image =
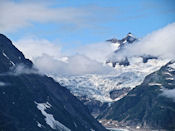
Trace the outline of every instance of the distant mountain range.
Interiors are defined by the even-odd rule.
[[[124,63],[121,61],[106,61],[106,64],[112,66],[111,68],[115,69],[115,73],[109,74],[90,74],[78,76],[53,76],[54,79],[43,74],[40,74],[31,61],[25,58],[23,54],[18,50],[6,36],[0,34],[0,100],[0,130],[15,131],[27,130],[28,131],[50,131],[54,130],[65,131],[103,131],[107,130],[100,124],[101,123],[107,127],[123,127],[134,130],[162,130],[175,131],[175,125],[175,62],[149,55],[129,57],[125,57]],[[120,40],[114,39],[106,40],[115,47],[115,51],[110,53],[117,54],[126,49],[128,44],[132,45],[139,40],[130,33],[128,33],[127,36]],[[98,119],[99,123],[94,119],[94,117]]]
[[[91,116],[88,110],[76,97],[71,94],[69,90],[62,86],[50,77],[38,73],[37,69],[34,68],[32,62],[24,57],[24,56],[12,43],[6,36],[0,34],[0,97],[0,130],[3,131],[50,131],[54,130],[61,131],[106,131],[106,129]]]
[[[130,58],[125,57],[124,61],[115,61],[116,54],[120,54],[123,49],[124,51],[127,47],[127,45],[134,45],[136,41],[137,42],[139,41],[135,36],[130,33],[128,33],[123,39],[119,40],[115,38],[107,40],[108,44],[111,44],[115,51],[110,53],[115,55],[111,55],[111,57],[106,60],[106,66],[110,66],[114,67],[115,71],[115,73],[109,74],[92,74],[72,76],[53,76],[60,84],[66,87],[76,96],[88,107],[90,111],[94,116],[98,116],[100,112],[105,110],[110,104],[111,103],[120,99],[126,95],[131,89],[140,84],[143,82],[145,76],[157,70],[162,66],[168,62],[169,61],[159,58],[155,58],[150,55],[141,56],[137,56]]]

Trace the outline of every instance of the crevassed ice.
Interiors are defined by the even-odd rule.
[[[49,114],[45,111],[46,109],[51,107],[51,106],[48,102],[44,103],[39,103],[35,102],[36,105],[37,103],[37,107],[46,118],[45,119],[46,123],[53,129],[57,129],[61,131],[71,131],[71,130],[59,122],[60,121],[55,120],[52,114]]]
[[[142,59],[136,57],[130,59],[130,66],[126,66],[126,67],[118,65],[116,67],[116,72],[112,74],[103,74],[105,75],[97,74],[89,74],[81,76],[53,76],[60,84],[67,87],[74,95],[79,96],[85,96],[89,98],[94,98],[92,99],[98,100],[102,102],[110,102],[115,101],[120,99],[112,100],[110,97],[110,91],[120,89],[126,87],[134,88],[136,86],[140,84],[141,84],[144,79],[145,76],[157,70],[163,65],[164,65],[169,61],[167,60],[160,60],[162,59],[156,60],[150,60],[146,63],[142,63]]]

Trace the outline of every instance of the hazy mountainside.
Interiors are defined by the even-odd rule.
[[[141,85],[138,86],[131,91],[123,98],[118,101],[113,103],[111,107],[106,111],[102,113],[99,117],[99,119],[108,119],[117,120],[121,125],[128,126],[136,127],[138,126],[143,128],[162,129],[171,130],[171,131],[175,130],[175,93],[175,62],[170,62],[164,66],[159,70],[147,76],[146,77]]]
[[[22,53],[14,47],[9,39],[4,36],[5,35],[0,34],[0,97],[0,130],[17,131],[27,130],[28,131],[38,131],[36,130],[47,131],[55,130],[64,131],[89,131],[91,130],[100,131],[107,130],[99,124],[90,114],[87,108],[75,97],[71,94],[69,90],[61,86],[51,78],[44,75],[38,74],[36,69],[33,69],[33,65],[31,61],[26,59]]]
[[[120,62],[118,63],[114,61],[116,63],[113,64],[108,61],[107,64],[114,67],[114,71],[112,73],[106,74],[93,74],[66,76],[53,76],[60,84],[68,88],[74,95],[78,96],[79,99],[82,100],[85,105],[87,105],[91,112],[97,115],[102,109],[103,111],[105,106],[107,108],[106,103],[110,103],[114,101],[116,101],[120,99],[128,93],[131,89],[140,84],[143,82],[145,76],[159,69],[163,65],[167,63],[168,61],[160,58],[156,59],[150,59],[150,56],[136,56],[131,58],[127,58],[129,65],[127,66],[123,66]],[[113,39],[107,40],[111,45],[114,49],[115,51],[110,53],[112,54],[110,58],[113,57],[113,59],[110,59],[115,61],[116,54],[120,54],[120,52],[126,48],[127,48],[127,45],[131,45],[138,41],[138,39],[134,37],[130,32],[126,37],[121,40]],[[94,105],[93,107],[91,106]]]

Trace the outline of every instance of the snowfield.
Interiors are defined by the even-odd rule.
[[[48,102],[44,103],[39,103],[35,102],[36,106],[37,104],[38,111],[39,109],[44,116],[45,116],[45,120],[48,125],[53,129],[59,129],[61,131],[71,131],[71,130],[59,122],[60,121],[55,120],[52,114],[48,114],[45,110],[51,107],[51,106]],[[38,122],[37,123],[38,127],[40,127],[41,129],[42,125]]]

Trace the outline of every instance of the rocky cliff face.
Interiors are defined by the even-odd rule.
[[[90,114],[87,108],[75,97],[66,88],[61,86],[51,78],[44,75],[39,74],[36,69],[34,69],[31,61],[25,58],[23,54],[16,48],[8,38],[1,34],[0,35],[0,100],[0,130],[17,131],[27,130],[28,131],[35,131],[39,130],[44,131],[50,131],[54,130],[65,131],[79,131],[88,131],[92,130],[99,131],[105,131],[106,129],[99,124]]]
[[[110,119],[118,121],[120,125],[127,126],[156,129],[158,129],[175,130],[175,97],[175,62],[170,62],[164,66],[159,70],[147,76],[141,85],[138,86],[128,93],[125,97],[118,101],[112,104],[112,106],[106,111],[99,116],[99,119]]]

